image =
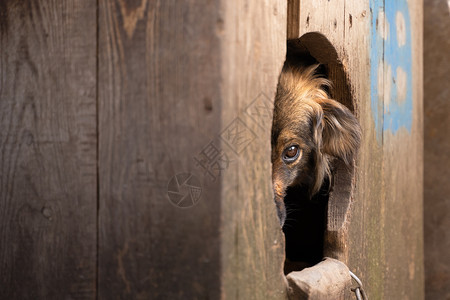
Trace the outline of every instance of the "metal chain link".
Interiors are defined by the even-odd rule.
[[[364,290],[363,291],[363,286],[362,282],[353,272],[349,271],[350,275],[352,278],[357,284],[358,285],[354,288],[352,288],[352,291],[355,293],[357,300],[368,300],[368,298]]]

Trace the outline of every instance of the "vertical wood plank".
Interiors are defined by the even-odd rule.
[[[423,46],[422,42],[423,32],[423,1],[404,1],[385,2],[385,11],[384,66],[383,141],[385,192],[385,205],[383,215],[385,223],[383,230],[385,242],[385,277],[384,284],[386,296],[399,299],[424,298],[423,251],[423,61]]]
[[[96,263],[96,144],[96,2],[89,0],[66,1],[1,1],[0,10],[0,299],[95,299]]]
[[[384,27],[382,20],[378,20],[375,7],[383,10],[383,1],[353,1],[350,5],[346,5],[345,28],[345,43],[347,68],[354,93],[356,112],[363,130],[363,137],[357,164],[357,175],[348,228],[348,244],[349,258],[348,263],[350,270],[356,273],[363,282],[369,297],[382,299],[388,297],[384,288],[386,267],[385,262],[385,241],[383,229],[386,225],[385,220],[385,192],[383,160],[383,151],[381,140],[382,133],[378,129],[383,125],[382,109],[377,109],[383,105],[383,83],[378,83],[374,77],[378,75],[378,64],[383,64],[383,40],[374,38],[377,34],[377,30],[382,31]]]
[[[271,4],[213,1],[208,3],[164,1],[117,1],[100,1],[99,86],[100,112],[100,207],[99,296],[103,298],[166,299],[228,298],[249,299],[286,299],[286,287],[282,272],[283,242],[271,191],[270,138],[272,104],[285,53],[286,21],[286,6],[281,0]],[[184,179],[191,175],[190,186],[183,185]],[[190,206],[183,200],[188,198],[197,202]],[[201,190],[199,199],[192,195]]]
[[[286,1],[228,1],[223,1],[225,13],[224,34],[221,38],[222,44],[222,107],[221,114],[224,137],[223,148],[232,150],[239,149],[231,156],[234,161],[224,175],[222,182],[222,226],[221,230],[223,278],[222,299],[286,299],[286,280],[283,274],[284,240],[278,220],[276,216],[271,183],[271,152],[270,137],[272,121],[273,103],[278,79],[286,54],[286,31],[287,9]],[[236,124],[236,119],[241,123],[240,130],[228,135],[230,125]],[[242,142],[245,147],[239,146]]]
[[[123,0],[111,1],[101,0],[99,10],[99,106],[100,190],[99,299],[218,299],[221,291],[220,226],[221,216],[221,173],[227,162],[218,140],[221,127],[221,107],[224,100],[220,95],[221,77],[221,60],[220,37],[223,33],[223,19],[219,1],[200,3],[196,1],[149,1],[145,0],[127,1]],[[221,158],[214,167],[208,159],[216,159],[219,154]]]
[[[288,8],[287,15],[287,39],[295,39],[299,37],[300,23],[300,0],[288,0],[287,4]]]
[[[425,0],[424,5],[424,128],[425,132],[424,155],[424,201],[425,259],[426,299],[450,298],[450,261],[449,257],[450,241],[450,194],[450,186],[447,181],[450,176],[450,139],[448,134],[450,127],[450,88],[448,84],[448,75],[450,71],[450,23],[447,0]]]

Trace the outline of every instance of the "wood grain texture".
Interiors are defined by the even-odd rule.
[[[270,172],[270,134],[272,102],[285,51],[286,6],[280,1],[273,4],[212,2],[206,5],[191,1],[182,4],[169,1],[146,2],[142,1],[100,1],[99,83],[100,115],[100,208],[99,295],[106,298],[164,299],[229,298],[243,299],[286,298],[286,287],[282,273],[283,243],[272,198]],[[189,209],[182,209],[169,203],[167,189],[171,178],[182,172],[191,173],[201,182],[202,194],[197,204]],[[219,150],[225,163],[220,170],[204,170],[197,159],[211,148]]]
[[[287,10],[286,1],[223,1],[224,9],[224,31],[221,37],[222,47],[222,83],[221,87],[222,97],[221,122],[225,128],[237,118],[241,119],[246,129],[237,137],[246,141],[245,137],[254,136],[252,142],[234,158],[236,163],[232,164],[222,180],[222,222],[221,226],[222,254],[222,299],[286,299],[286,285],[283,273],[284,242],[279,222],[276,216],[272,190],[270,156],[271,152],[270,139],[273,105],[278,78],[286,55],[286,16]]]
[[[450,230],[450,186],[448,182],[450,175],[450,140],[449,136],[450,124],[450,88],[448,84],[448,75],[450,71],[450,21],[447,1],[441,0],[425,0],[424,5],[424,135],[424,189],[425,279],[426,299],[450,299]]]
[[[67,1],[1,1],[0,8],[0,299],[95,299],[96,261],[96,91],[96,2],[91,0]]]
[[[345,63],[355,103],[355,110],[363,130],[363,137],[357,163],[355,189],[349,218],[348,231],[348,267],[362,280],[369,298],[380,299],[388,297],[389,292],[384,289],[384,281],[386,277],[385,254],[385,241],[383,231],[384,225],[384,216],[387,212],[383,208],[385,197],[385,189],[382,146],[377,141],[376,120],[373,116],[371,101],[372,88],[371,83],[371,60],[369,48],[373,47],[379,50],[379,56],[383,56],[383,47],[375,44],[370,38],[372,18],[377,18],[371,14],[369,1],[361,2],[354,1],[351,5],[346,6],[345,29],[345,38],[343,42],[345,46]]]
[[[409,13],[410,25],[406,24],[407,38],[410,34],[411,58],[411,84],[407,87],[412,94],[411,128],[403,126],[396,132],[389,127],[389,116],[384,116],[383,147],[385,190],[385,203],[382,211],[384,225],[383,232],[385,243],[384,248],[385,278],[384,287],[386,296],[395,298],[424,299],[423,232],[423,40],[423,1],[407,1]],[[388,112],[396,99],[389,98],[389,88],[399,90],[399,73],[397,68],[397,75],[390,78],[389,68],[385,71],[384,104],[384,110]],[[389,56],[393,41],[399,40],[399,23],[391,21],[389,25],[391,28],[388,42],[385,42],[385,61],[390,65]],[[397,21],[399,12],[407,19],[406,12],[401,9],[400,3],[386,3],[386,11],[393,9],[397,10]],[[391,87],[386,84],[387,79],[395,84]],[[395,57],[401,60],[402,51]],[[392,29],[396,30],[397,36],[392,35]],[[401,97],[397,93],[397,99]]]
[[[287,16],[287,39],[295,39],[299,37],[299,32],[300,28],[299,24],[300,20],[300,0],[288,0],[287,3],[288,7]]]
[[[99,108],[100,189],[99,296],[104,299],[218,299],[221,288],[220,228],[222,199],[220,175],[215,180],[201,169],[195,159],[212,140],[216,144],[222,125],[220,117],[223,99],[220,93],[221,59],[220,38],[224,21],[218,0],[203,4],[194,1],[118,1],[100,1],[99,14]],[[168,185],[172,177],[184,172],[190,173],[198,179],[202,192],[197,204],[189,208],[179,208],[168,200]]]
[[[178,5],[170,2],[118,1],[111,3],[102,1],[100,7],[100,168],[100,255],[99,292],[103,297],[160,298],[180,299],[234,297],[252,299],[260,297],[279,298],[286,295],[282,272],[282,240],[274,209],[270,186],[270,149],[269,138],[271,119],[266,106],[271,104],[284,55],[286,7],[280,3],[269,5],[245,4],[240,11],[217,1],[204,6],[191,1]],[[188,210],[176,207],[167,200],[167,182],[179,172],[190,172],[201,181],[202,195],[198,204]],[[201,169],[195,160],[211,142],[231,161],[220,173],[210,174]],[[233,133],[243,131],[251,144],[243,143]],[[254,139],[264,133],[266,138]],[[246,17],[250,20],[240,24]]]

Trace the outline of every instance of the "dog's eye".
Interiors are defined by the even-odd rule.
[[[282,158],[285,162],[289,163],[295,161],[298,157],[300,153],[299,146],[295,145],[294,145],[285,149],[283,153]]]

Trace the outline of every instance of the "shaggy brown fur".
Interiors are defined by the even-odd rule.
[[[310,198],[316,194],[321,188],[325,179],[330,178],[330,164],[333,159],[340,159],[349,164],[352,160],[359,146],[361,137],[361,130],[357,120],[348,108],[334,100],[329,99],[326,89],[331,85],[328,80],[316,74],[318,65],[302,68],[297,68],[286,64],[280,76],[275,103],[271,140],[272,148],[273,185],[276,203],[281,224],[285,224],[286,212],[284,201],[287,189],[294,186],[301,186],[306,187]],[[294,149],[298,149],[298,157],[294,160],[289,160],[286,155],[296,153]]]

